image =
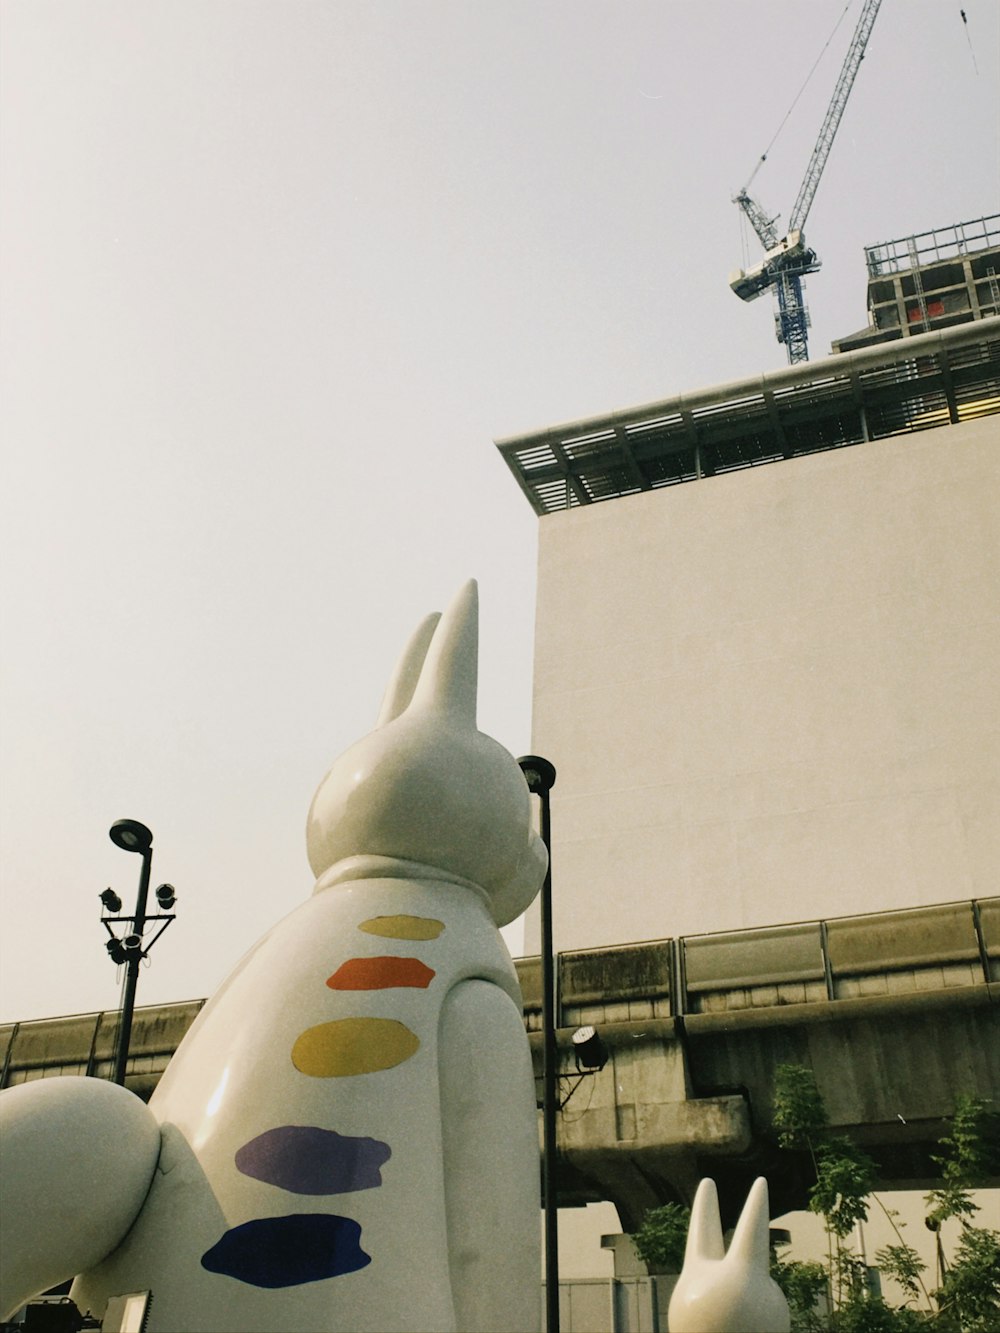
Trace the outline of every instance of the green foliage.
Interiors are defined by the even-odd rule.
[[[772,1254],[771,1275],[785,1295],[790,1311],[792,1333],[824,1333],[827,1324],[818,1312],[817,1305],[827,1293],[829,1281],[826,1269],[821,1263],[804,1261],[785,1261]]]
[[[652,1267],[678,1272],[682,1265],[691,1210],[672,1202],[648,1211],[633,1238],[636,1251],[643,1262]]]
[[[970,1225],[977,1210],[969,1191],[986,1184],[1000,1165],[1000,1119],[981,1098],[959,1095],[949,1132],[941,1139],[941,1153],[933,1159],[941,1169],[941,1185],[927,1196],[928,1221],[936,1231],[944,1220],[957,1219],[963,1230],[932,1306],[921,1276],[926,1268],[916,1251],[904,1242],[892,1212],[885,1210],[899,1241],[880,1249],[875,1257],[880,1270],[899,1284],[909,1302],[925,1298],[926,1308],[893,1307],[870,1287],[867,1264],[846,1242],[857,1223],[866,1220],[875,1182],[875,1164],[849,1139],[831,1134],[823,1101],[810,1070],[795,1066],[779,1066],[775,1079],[774,1122],[782,1148],[811,1151],[817,1178],[810,1191],[809,1208],[823,1217],[831,1245],[828,1265],[773,1261],[772,1274],[788,1299],[794,1333],[912,1333],[933,1329],[937,1333],[1000,1333],[1000,1233]],[[817,1315],[817,1301],[827,1292],[834,1308],[827,1315]]]
[[[995,1171],[1000,1160],[1000,1116],[990,1110],[987,1101],[963,1093],[957,1099],[955,1112],[950,1131],[941,1140],[942,1154],[933,1156],[932,1160],[941,1167],[942,1185],[927,1196],[928,1221],[939,1225],[950,1218],[957,1218],[966,1224],[977,1211],[969,1196],[969,1191],[983,1185]]]
[[[868,1212],[867,1197],[875,1186],[875,1169],[872,1160],[848,1138],[838,1136],[828,1138],[816,1149],[817,1179],[810,1192],[809,1209],[824,1216],[828,1229],[841,1240],[849,1235],[858,1222],[867,1220]]]
[[[779,1146],[788,1149],[813,1149],[817,1139],[827,1128],[828,1118],[825,1106],[811,1070],[795,1065],[781,1065],[776,1069],[773,1099],[775,1127],[778,1131]]]
[[[995,1333],[1000,1327],[1000,1234],[991,1230],[966,1226],[959,1240],[952,1263],[944,1275],[941,1288],[934,1293],[943,1313],[938,1328],[959,1330],[963,1333]]]
[[[876,1252],[876,1263],[882,1273],[896,1281],[910,1299],[918,1299],[921,1288],[921,1276],[927,1267],[912,1247],[904,1243],[886,1246]]]
[[[824,1327],[834,1333],[912,1333],[917,1333],[928,1328],[927,1319],[916,1311],[903,1307],[892,1307],[879,1295],[869,1295],[863,1298],[850,1299],[837,1311],[832,1321]]]

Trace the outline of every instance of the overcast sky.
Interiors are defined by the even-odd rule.
[[[494,438],[781,368],[769,297],[745,306],[727,289],[728,271],[745,263],[734,192],[746,180],[846,7],[839,31],[753,186],[765,207],[788,216],[860,9],[857,0],[635,0],[362,0],[6,0],[2,5],[2,514],[3,683],[0,1019],[115,1008],[119,985],[103,947],[97,893],[110,884],[132,905],[140,863],[107,840],[113,819],[137,817],[155,831],[153,878],[177,885],[178,917],[140,978],[140,1004],[207,995],[263,930],[311,892],[302,828],[313,790],[336,755],[370,726],[397,649],[422,613],[442,605],[469,574],[481,580],[481,726],[518,754],[529,748],[536,520],[492,446]],[[1000,7],[992,0],[952,0],[885,0],[806,230],[825,267],[808,285],[814,357],[865,322],[864,245],[997,211]]]

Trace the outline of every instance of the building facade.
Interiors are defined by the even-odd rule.
[[[532,749],[554,761],[559,774],[552,798],[555,947],[559,950],[975,898],[995,893],[1000,833],[1000,322],[993,318],[780,371],[751,381],[502,442],[499,446],[540,518]],[[537,920],[528,924],[525,953],[538,951]]]

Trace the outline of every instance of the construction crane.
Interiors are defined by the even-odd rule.
[[[771,218],[745,187],[733,198],[749,220],[765,251],[763,260],[748,270],[738,270],[730,275],[729,286],[743,301],[753,300],[769,288],[774,288],[777,300],[775,330],[778,341],[785,345],[790,365],[808,360],[808,327],[810,322],[803,295],[803,277],[820,269],[820,263],[814,251],[806,245],[803,230],[882,0],[865,1],[831,101],[789,219],[787,232],[780,236],[776,226],[777,216]]]

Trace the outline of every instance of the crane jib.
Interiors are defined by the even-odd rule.
[[[777,216],[770,216],[744,188],[734,199],[749,220],[765,251],[764,260],[747,270],[738,270],[729,277],[731,289],[744,300],[752,300],[771,287],[777,295],[776,334],[778,341],[784,344],[791,364],[808,359],[807,331],[809,320],[802,293],[802,276],[819,270],[819,262],[814,252],[806,246],[802,233],[882,1],[865,0],[863,8],[794,205],[790,214],[787,233],[780,237],[775,224]]]

